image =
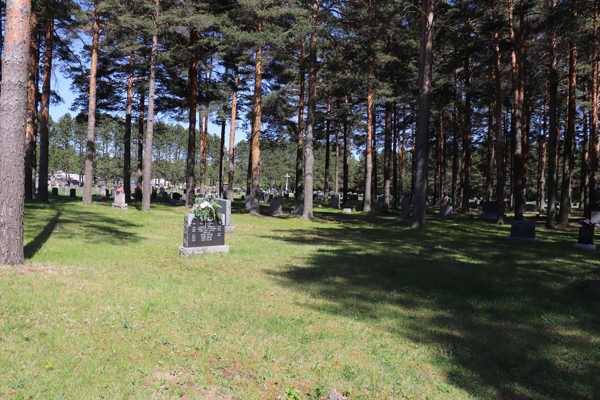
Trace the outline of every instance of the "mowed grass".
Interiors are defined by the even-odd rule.
[[[331,386],[351,399],[597,399],[600,392],[600,302],[572,289],[576,283],[600,277],[599,253],[574,250],[576,228],[548,231],[538,225],[539,244],[505,239],[511,228],[459,215],[447,220],[428,214],[428,229],[422,232],[395,223],[395,214],[344,214],[326,207],[316,208],[314,222],[289,215],[259,218],[246,215],[241,201],[234,202],[234,223],[238,232],[226,236],[230,254],[180,257],[177,249],[182,243],[185,208],[155,203],[150,213],[142,213],[134,202],[128,211],[112,210],[108,201],[88,207],[63,196],[46,205],[26,204],[26,266],[0,268],[0,399],[250,399],[323,398]]]

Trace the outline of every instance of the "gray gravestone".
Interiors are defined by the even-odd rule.
[[[295,203],[295,207],[293,213],[293,214],[297,214],[299,215],[303,214],[303,204],[304,202],[303,197],[299,197],[301,198],[296,199]]]
[[[225,227],[225,233],[235,233],[236,229],[232,224],[231,201],[224,199],[216,199],[215,202],[222,207],[218,210],[221,214],[222,222]]]
[[[332,195],[331,200],[332,207],[335,209],[339,209],[340,207],[340,196],[338,195]]]
[[[494,219],[494,220],[498,218],[498,203],[493,201],[484,201],[482,205],[483,209],[483,212],[480,217],[483,219]]]
[[[446,205],[442,205],[441,207],[440,205],[440,217],[452,217],[452,213],[453,207],[451,206]]]
[[[406,196],[403,197],[402,205],[401,214],[399,218],[398,217],[396,221],[400,223],[411,223],[412,220],[410,214],[411,214],[410,205],[410,197]]]
[[[377,202],[378,204],[382,204],[383,206],[384,202],[384,196],[382,195],[378,195],[377,198]]]
[[[186,255],[222,252],[228,252],[228,246],[224,244],[224,238],[225,234],[224,225],[213,221],[209,222],[203,222],[196,220],[192,214],[188,214],[184,216],[184,242],[182,247],[180,247],[180,252]]]
[[[128,209],[128,205],[125,201],[125,193],[123,192],[118,192],[115,196],[114,202],[112,204],[112,208],[115,209],[119,209],[126,210]]]
[[[284,212],[284,199],[281,197],[273,197],[271,201],[269,210],[269,214],[280,214]]]
[[[600,224],[600,212],[592,212],[591,215],[591,221],[595,222],[596,224]]]
[[[245,210],[250,210],[252,206],[252,202],[253,198],[250,194],[246,199],[245,202]]]
[[[539,241],[539,238],[536,238],[535,233],[535,222],[531,221],[513,221],[511,227],[511,234],[508,238],[515,239],[520,239],[532,241]]]

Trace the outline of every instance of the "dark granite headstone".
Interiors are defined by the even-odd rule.
[[[284,198],[289,198],[289,193],[284,193]]]
[[[219,246],[224,246],[224,236],[225,234],[223,225],[213,221],[209,222],[202,222],[194,219],[192,214],[188,214],[184,216],[184,240],[183,247],[187,248],[192,247]]]
[[[511,237],[516,238],[531,239],[535,239],[535,222],[531,221],[513,221],[511,228]]]
[[[404,196],[402,201],[402,205],[401,214],[397,220],[397,221],[402,222],[409,221],[411,212],[410,207],[410,203],[411,199],[407,196]]]
[[[177,192],[173,192],[172,195],[172,199],[175,200],[181,200],[181,194]]]
[[[76,195],[77,190],[73,188],[71,189],[70,190],[70,197],[77,197],[77,193]]]
[[[469,210],[476,210],[478,209],[478,205],[477,201],[469,201],[468,206],[469,206]]]
[[[340,196],[338,195],[332,195],[331,200],[332,208],[337,209],[341,208],[340,207]]]
[[[272,214],[279,214],[284,212],[284,199],[281,197],[273,197],[271,200],[270,204],[269,213]]]
[[[378,204],[382,204],[383,206],[384,202],[385,196],[381,195],[378,195],[377,198],[377,202]]]
[[[486,214],[492,214],[497,215],[498,213],[498,203],[494,201],[484,201],[483,204],[483,213]]]
[[[215,201],[220,207],[219,212],[221,213],[222,223],[223,225],[228,226],[232,225],[231,203],[229,200],[223,199],[215,199]]]
[[[56,188],[52,188],[52,195],[54,196],[58,196],[59,194],[57,186]]]
[[[151,200],[156,200],[157,198],[157,192],[154,188],[152,191],[151,198]]]
[[[578,243],[580,244],[591,245],[593,244],[594,232],[594,228],[592,227],[581,227],[579,228],[579,232]]]
[[[441,207],[440,205],[440,217],[452,217],[452,213],[453,207],[451,206],[446,205],[442,205]]]
[[[525,204],[524,207],[524,212],[531,213],[535,213],[537,212],[537,208],[535,204]]]

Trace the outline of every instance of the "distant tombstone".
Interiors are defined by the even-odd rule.
[[[172,195],[172,199],[175,200],[181,200],[181,194],[177,192],[173,192]]]
[[[536,213],[537,211],[536,205],[534,204],[525,204],[524,207],[524,212],[529,213]]]
[[[224,199],[216,199],[215,202],[222,208],[218,209],[221,214],[222,222],[225,227],[225,233],[235,233],[236,229],[232,224],[231,201]]]
[[[352,209],[350,208],[344,208],[342,212],[345,214],[350,214],[352,213]]]
[[[600,225],[600,212],[592,212],[591,215],[591,221],[595,222],[595,223]]]
[[[163,187],[161,187],[159,191],[160,194],[164,194],[165,192],[165,188]]]
[[[183,194],[187,194],[187,189],[183,189]]]
[[[337,209],[341,208],[340,207],[340,196],[338,195],[332,195],[331,200],[332,208]]]
[[[483,219],[497,219],[499,211],[498,210],[498,203],[494,201],[484,201],[482,205],[483,209],[483,212],[480,217]]]
[[[77,192],[76,194],[77,190],[73,188],[71,189],[70,190],[70,197],[77,197]]]
[[[126,210],[128,209],[128,205],[125,201],[125,193],[123,192],[117,192],[115,196],[114,201],[112,204],[112,208],[115,209],[119,209]]]
[[[284,200],[283,198],[278,196],[279,197],[272,197],[269,210],[269,214],[280,214],[284,212]]]
[[[452,206],[444,205],[442,206],[440,206],[440,217],[452,217],[452,212],[453,208]]]
[[[402,204],[401,215],[397,219],[396,221],[400,223],[409,223],[413,220],[411,220],[410,212],[411,214],[410,205],[410,200],[411,200],[409,196],[404,196],[403,199]]]
[[[517,239],[522,239],[532,241],[539,241],[539,238],[536,238],[535,233],[535,222],[531,221],[513,221],[511,227],[511,234],[508,238]]]
[[[297,214],[299,215],[303,214],[303,207],[304,201],[302,197],[299,198],[295,200],[295,207],[293,213],[293,214]]]
[[[289,198],[289,193],[285,192],[287,193],[284,193],[283,197],[285,198]]]
[[[377,202],[378,204],[382,204],[383,206],[384,202],[384,196],[382,195],[378,195],[377,198]]]
[[[269,203],[271,198],[271,194],[270,194],[266,192],[264,193],[263,194],[263,202],[265,203]]]
[[[245,195],[242,195],[241,198],[242,201],[245,201]]]
[[[253,198],[250,194],[246,199],[245,202],[245,210],[250,210],[252,208],[252,204]]]
[[[157,198],[157,193],[156,189],[153,189],[151,195],[151,200],[156,200]]]
[[[579,227],[579,230],[578,243],[587,245],[591,245],[593,244],[594,234],[594,228],[592,227],[587,227],[581,226],[583,227]]]
[[[65,185],[63,188],[64,192],[64,195],[69,195],[70,193],[70,187]]]
[[[476,200],[472,201],[469,201],[468,206],[470,211],[471,210],[477,210],[478,208],[478,204]]]
[[[116,194],[117,192],[114,188],[111,193],[111,197],[114,199],[116,198]]]
[[[59,195],[58,188],[56,187],[54,188],[52,188],[52,196],[57,196]]]
[[[228,246],[224,244],[225,230],[223,225],[214,221],[203,222],[194,218],[193,214],[188,214],[184,216],[184,242],[182,247],[180,247],[180,253],[187,255],[198,255],[208,253],[228,252]]]

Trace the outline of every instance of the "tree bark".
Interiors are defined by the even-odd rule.
[[[549,39],[550,55],[549,78],[549,145],[548,168],[548,210],[546,222],[546,228],[555,229],[556,209],[556,194],[557,152],[557,146],[558,142],[557,137],[557,71],[556,48],[557,44],[556,39],[556,31],[554,23],[551,21]],[[555,11],[556,5],[556,0],[550,0],[551,13]]]
[[[328,100],[327,110],[326,131],[325,135],[326,135],[325,161],[324,180],[323,190],[324,194],[324,199],[326,203],[328,201],[329,185],[330,156],[330,134],[331,136],[330,128],[331,100]]]
[[[349,155],[349,151],[348,144],[349,146],[348,135],[348,115],[347,111],[348,103],[348,97],[346,94],[344,97],[344,104],[345,104],[343,120],[343,143],[344,147],[343,162],[343,205],[346,205],[348,200],[348,195],[349,163],[348,159]]]
[[[92,25],[92,55],[89,82],[88,111],[87,144],[87,148],[85,164],[85,176],[84,185],[83,204],[88,205],[92,205],[92,190],[94,182],[94,170],[95,140],[96,95],[97,54],[99,35],[99,17],[98,4],[99,0],[96,0],[94,4],[94,21]]]
[[[386,102],[385,108],[384,135],[384,186],[383,194],[384,196],[383,211],[386,212],[390,210],[390,201],[392,178],[392,130],[393,102]]]
[[[568,97],[567,131],[565,136],[564,147],[563,176],[561,194],[561,205],[557,224],[564,226],[568,225],[568,220],[570,216],[571,204],[571,195],[570,190],[572,178],[572,151],[575,134],[576,102],[576,47],[575,42],[571,40],[569,46],[569,61],[568,80],[569,84]]]
[[[35,192],[36,168],[36,139],[37,133],[36,129],[37,123],[37,111],[36,102],[37,90],[36,86],[37,64],[37,33],[38,35],[36,13],[31,13],[30,18],[30,35],[28,53],[28,69],[27,92],[27,119],[25,133],[25,164],[24,191],[26,200],[32,200]]]
[[[150,212],[152,169],[152,150],[153,132],[154,112],[155,90],[156,71],[158,36],[156,19],[160,16],[160,0],[155,0],[156,11],[154,23],[155,31],[152,38],[151,60],[149,84],[148,107],[147,132],[145,144],[144,157],[144,167],[142,212]]]
[[[144,137],[144,121],[145,117],[144,104],[145,102],[144,97],[144,90],[140,85],[139,115],[138,120],[138,139],[136,177],[136,200],[142,201],[143,197],[143,189],[142,185],[143,179],[143,159]]]
[[[493,105],[490,101],[488,108],[488,121],[487,144],[487,170],[486,179],[487,183],[486,198],[487,201],[493,201],[493,174],[494,146],[494,112]]]
[[[524,73],[523,69],[524,61],[524,1],[520,0],[520,32],[518,46],[518,57],[516,57],[516,71],[516,84],[514,88],[514,130],[513,135],[514,141],[513,158],[514,202],[515,220],[522,220],[523,216],[524,200],[523,196],[524,192],[523,173],[523,117],[524,95]],[[512,23],[512,0],[509,0],[509,17]],[[511,35],[514,39],[514,29],[511,22]]]
[[[544,94],[543,115],[542,132],[539,136],[538,141],[539,148],[538,149],[538,200],[537,198],[538,206],[538,214],[541,214],[545,201],[545,188],[546,182],[545,178],[547,145],[547,93]]]
[[[309,93],[308,97],[307,120],[306,139],[304,145],[304,201],[302,219],[313,219],[313,133],[315,124],[317,93],[317,33],[313,31],[311,35],[311,43],[309,57],[308,79],[309,83],[308,91]],[[314,0],[312,4],[312,21],[316,26],[317,20],[317,14],[320,4],[320,0]]]
[[[496,152],[496,166],[497,170],[496,189],[496,200],[498,205],[497,224],[504,224],[504,217],[505,205],[504,198],[505,172],[505,167],[504,158],[505,154],[504,147],[504,139],[502,136],[501,122],[502,116],[502,96],[501,83],[500,60],[500,41],[498,31],[494,32],[494,56],[495,60],[494,65],[494,75],[496,92],[494,118],[495,122]],[[497,15],[496,0],[493,0],[493,20],[495,24],[497,20]]]
[[[298,127],[296,139],[297,150],[296,155],[296,174],[295,197],[297,199],[301,197],[303,193],[304,178],[303,174],[304,154],[304,138],[305,134],[304,129],[304,113],[305,103],[304,94],[305,90],[304,55],[304,41],[302,38],[301,43],[299,63],[300,77],[298,115]]]
[[[415,193],[414,210],[412,222],[412,228],[425,229],[425,218],[427,187],[428,147],[428,139],[432,81],[433,47],[434,9],[433,0],[422,0],[421,47],[420,54],[419,105],[417,141],[416,146],[417,160],[415,183]]]
[[[225,138],[226,122],[224,118],[221,122],[221,133],[220,148],[219,171],[219,196],[222,200],[226,198],[224,188],[224,146]]]
[[[51,17],[46,20],[46,30],[44,44],[44,76],[42,92],[42,98],[40,114],[40,155],[39,176],[38,193],[37,200],[40,202],[48,202],[48,183],[49,142],[48,130],[49,112],[49,107],[51,87],[51,83],[53,36],[53,18]]]
[[[251,164],[251,175],[252,179],[251,186],[251,194],[252,198],[250,214],[255,215],[260,215],[259,203],[260,191],[260,156],[261,112],[261,89],[262,67],[262,52],[263,48],[260,44],[256,49],[255,58],[255,82],[252,115],[252,125],[251,148],[252,153]],[[262,24],[259,28],[261,31]]]
[[[586,216],[590,215],[589,208],[589,172],[590,168],[589,161],[589,139],[588,124],[589,116],[587,108],[584,108],[583,113],[583,132],[582,154],[581,165],[580,188],[580,209],[583,208],[585,217]],[[587,99],[586,93],[587,91],[587,86],[584,81],[584,89],[583,102],[585,103]]]
[[[132,122],[132,112],[133,90],[133,73],[131,59],[128,73],[127,94],[127,102],[125,124],[124,147],[124,176],[123,174],[125,200],[128,204],[131,200],[131,144]]]
[[[236,72],[234,79],[234,85],[232,89],[231,112],[231,121],[229,138],[228,159],[228,184],[227,199],[232,202],[233,200],[234,176],[236,137],[237,109],[237,87],[239,84],[239,78]]]
[[[23,136],[25,129],[27,102],[28,51],[31,25],[29,21],[31,13],[31,2],[20,0],[8,0],[6,4],[6,22],[4,39],[3,70],[2,83],[3,89],[0,95],[0,147],[2,151],[0,162],[0,264],[17,265],[24,263],[24,173],[23,162],[25,153],[23,142]]]
[[[373,171],[372,154],[373,151],[372,146],[373,112],[373,85],[369,82],[367,92],[367,129],[365,155],[365,183],[363,205],[363,212],[371,212],[371,201],[372,195],[371,191],[372,187],[372,169]],[[369,57],[370,63],[372,63],[372,57]]]
[[[465,100],[464,149],[465,154],[464,165],[463,200],[461,211],[464,213],[468,213],[469,207],[469,200],[471,197],[472,153],[472,118],[471,97],[470,89],[472,81],[471,75],[472,61],[472,57],[470,52],[467,52],[467,55],[465,59]],[[467,20],[467,24],[469,34],[470,32],[471,20]]]
[[[392,105],[393,110],[392,115],[393,120],[392,127],[393,131],[392,132],[392,189],[394,200],[393,206],[396,208],[398,207],[398,173],[397,169],[398,163],[398,143],[397,145],[398,138],[397,123],[396,104],[395,101]]]
[[[590,195],[590,218],[591,212],[596,210],[596,203],[598,198],[596,189],[597,183],[597,179],[598,157],[600,153],[600,138],[597,131],[598,123],[598,60],[598,31],[597,24],[599,8],[598,0],[595,4],[593,26],[593,32],[594,42],[592,48],[592,63],[590,92],[591,102],[591,108],[590,112],[591,116],[590,132],[591,140],[590,162],[591,166],[590,183],[590,187],[589,191]]]
[[[196,108],[197,102],[197,86],[196,82],[197,74],[197,60],[195,54],[194,44],[197,33],[192,29],[190,32],[190,56],[188,72],[188,140],[186,164],[186,207],[191,208],[195,202],[195,194],[196,178],[195,174],[196,162],[196,118],[197,112]]]

